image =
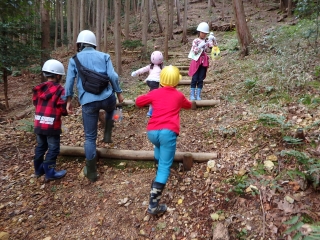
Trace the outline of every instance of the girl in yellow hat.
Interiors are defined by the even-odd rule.
[[[176,140],[180,130],[180,120],[179,113],[182,108],[187,109],[191,109],[191,102],[179,91],[176,88],[181,78],[181,76],[178,68],[170,65],[163,68],[160,74],[160,84],[162,87],[149,92],[147,94],[138,96],[135,102],[138,107],[142,107],[151,104],[153,107],[153,113],[147,125],[147,131],[148,139],[154,144],[154,156],[157,168],[156,176],[151,185],[150,198],[148,210],[149,214],[155,215],[164,213],[167,209],[166,204],[159,204],[162,193],[170,174],[170,168],[174,159],[176,148]]]

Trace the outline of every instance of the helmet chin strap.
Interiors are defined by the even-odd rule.
[[[77,43],[77,52],[80,52],[86,47],[82,44],[84,43]]]
[[[95,49],[96,49],[96,46],[86,43],[77,43],[77,52],[81,52],[85,47],[91,47]]]

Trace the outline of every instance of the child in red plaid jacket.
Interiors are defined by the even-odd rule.
[[[60,84],[63,75],[65,75],[64,67],[61,62],[52,59],[45,62],[43,66],[42,71],[47,80],[47,81],[40,84],[33,88],[33,103],[35,107],[34,130],[37,136],[37,145],[35,149],[34,164],[35,176],[39,177],[45,174],[45,180],[51,180],[60,179],[66,175],[66,170],[55,171],[57,157],[60,151],[61,117],[67,115],[66,106],[66,102],[63,98],[65,94],[65,90]]]

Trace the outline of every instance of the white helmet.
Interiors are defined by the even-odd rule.
[[[163,54],[159,51],[154,51],[151,55],[150,59],[152,63],[158,65],[162,63],[163,61]]]
[[[44,72],[44,75],[47,76],[52,76],[56,74],[59,75],[65,75],[64,67],[62,63],[59,61],[54,59],[50,59],[45,62],[42,68],[42,72]]]
[[[202,22],[198,25],[197,30],[197,31],[205,33],[207,33],[208,35],[209,31],[209,27],[208,23],[204,22]]]
[[[84,30],[80,32],[77,38],[77,42],[75,43],[86,43],[91,45],[96,46],[96,37],[94,33],[88,30]]]

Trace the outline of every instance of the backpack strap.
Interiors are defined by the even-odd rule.
[[[73,58],[76,64],[78,70],[78,72],[81,66],[81,64],[78,58],[77,59],[77,54],[73,56]]]

